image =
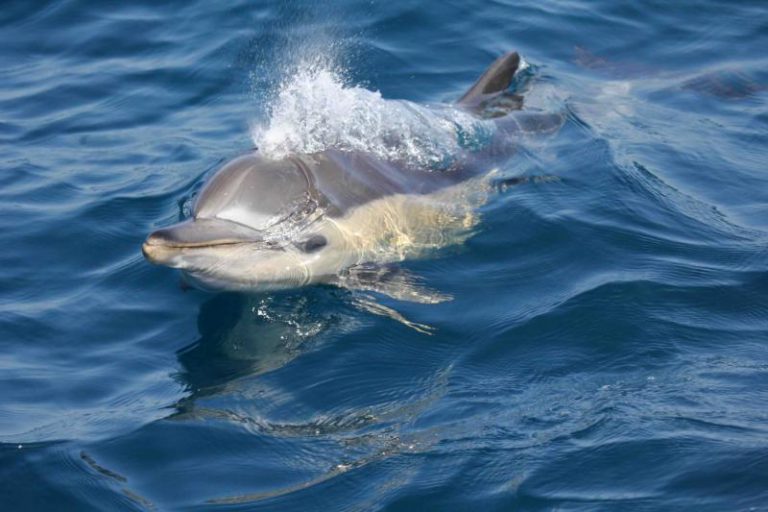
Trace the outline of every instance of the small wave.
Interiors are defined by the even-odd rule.
[[[463,148],[462,139],[483,137],[489,128],[489,124],[448,105],[427,107],[403,100],[385,100],[379,91],[373,91],[349,83],[342,69],[320,59],[313,62],[302,62],[288,73],[267,105],[267,122],[253,124],[251,132],[253,142],[266,157],[278,159],[294,153],[317,153],[332,148],[347,151],[365,151],[385,159],[401,161],[423,168],[432,169],[441,167]]]

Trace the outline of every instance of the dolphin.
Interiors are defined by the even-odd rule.
[[[226,163],[204,186],[195,202],[191,219],[150,233],[142,247],[143,256],[152,263],[180,269],[187,284],[206,290],[254,292],[295,288],[315,284],[330,284],[354,290],[377,292],[395,299],[426,303],[439,303],[451,297],[423,286],[417,277],[397,267],[397,262],[422,257],[436,249],[464,241],[478,221],[476,211],[492,190],[493,162],[498,162],[514,153],[515,136],[530,132],[553,132],[563,124],[564,115],[522,111],[522,98],[508,90],[521,67],[521,57],[514,51],[499,57],[454,106],[489,122],[493,132],[481,143],[463,142],[467,149],[456,155],[445,170],[416,169],[406,163],[384,159],[373,154],[332,149],[310,154],[294,154],[281,159],[268,159],[256,150]],[[457,125],[457,138],[469,138]]]

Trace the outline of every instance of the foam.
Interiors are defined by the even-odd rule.
[[[332,148],[348,151],[365,151],[386,159],[402,161],[426,169],[439,168],[461,150],[467,137],[480,136],[488,129],[488,123],[447,105],[427,107],[403,100],[385,100],[379,91],[373,91],[348,83],[342,70],[322,61],[299,64],[280,84],[267,106],[267,121],[253,125],[251,131],[253,142],[266,157],[278,159],[297,153],[313,153]]]

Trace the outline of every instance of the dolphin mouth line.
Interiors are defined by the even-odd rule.
[[[165,241],[159,243],[153,240],[147,240],[142,245],[141,250],[144,257],[149,261],[156,264],[165,264],[176,255],[180,255],[183,250],[200,250],[208,248],[220,248],[242,246],[255,246],[259,249],[268,250],[285,251],[283,246],[274,242],[266,242],[261,240],[249,241],[224,240],[220,241],[204,242],[172,243]]]
[[[167,249],[197,249],[241,245],[252,245],[259,246],[266,250],[282,250],[282,245],[276,242],[271,241],[257,240],[250,241],[246,240],[228,240],[204,242],[169,243],[165,242],[158,243],[147,239],[143,245],[147,247]]]
[[[172,249],[203,248],[234,245],[253,244],[264,243],[261,241],[224,241],[202,242],[176,243],[156,243],[152,241],[146,241],[143,245],[150,247],[154,247]]]

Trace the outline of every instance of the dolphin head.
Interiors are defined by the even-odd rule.
[[[143,254],[150,262],[182,270],[188,282],[197,287],[210,290],[257,291],[298,287],[316,280],[321,276],[316,275],[317,261],[328,255],[328,222],[324,220],[310,177],[299,161],[291,159],[269,160],[250,154],[231,161],[218,171],[202,190],[195,204],[192,219],[154,232],[148,236],[142,247]]]

